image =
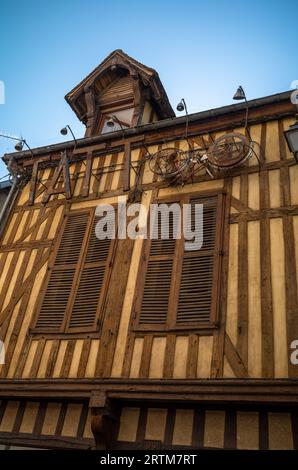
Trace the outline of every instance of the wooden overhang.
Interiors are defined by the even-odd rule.
[[[178,403],[193,404],[199,403],[210,404],[273,404],[298,405],[298,379],[199,379],[195,380],[177,379],[166,379],[162,380],[156,379],[101,379],[28,379],[0,380],[0,398],[11,397],[17,398],[64,399],[91,399],[95,395],[104,393],[108,399],[118,402]]]

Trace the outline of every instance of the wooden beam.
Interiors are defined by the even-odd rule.
[[[234,346],[231,341],[228,335],[226,333],[225,338],[225,347],[224,351],[227,359],[232,369],[236,376],[237,377],[244,378],[248,377],[248,373],[246,368],[239,354]]]
[[[34,203],[35,194],[36,190],[37,182],[38,169],[39,161],[41,160],[36,160],[33,165],[31,180],[30,185],[30,190],[28,202],[28,205],[33,205]]]
[[[124,159],[123,178],[123,190],[125,191],[129,191],[130,189],[130,180],[131,160],[131,145],[130,141],[125,143],[124,152]]]
[[[8,433],[0,432],[0,443],[9,445],[25,447],[38,447],[42,449],[46,448],[49,449],[70,449],[77,449],[86,450],[94,448],[93,439],[80,439],[68,437],[56,436],[46,436],[30,434]]]
[[[226,379],[198,379],[194,380],[188,379],[111,379],[107,378],[97,379],[58,379],[52,378],[50,379],[0,379],[0,397],[6,397],[27,398],[78,399],[82,400],[89,399],[92,392],[100,392],[105,391],[110,399],[134,401],[138,400],[145,401],[153,400],[157,401],[186,402],[227,403],[264,403],[271,404],[278,403],[298,406],[298,383],[296,379],[256,379],[248,378]]]
[[[267,378],[274,377],[274,342],[273,319],[272,289],[271,272],[271,261],[270,238],[270,223],[268,219],[261,219],[260,224],[260,246],[261,268],[261,319],[262,341],[262,375]],[[269,207],[269,187],[268,172],[261,172],[260,177],[260,205],[261,209],[265,209]]]
[[[85,99],[87,110],[87,117],[86,128],[85,137],[90,137],[93,133],[95,121],[95,111],[96,113],[95,97],[93,89],[91,86],[86,85],[84,88]]]
[[[225,421],[224,442],[224,449],[236,449],[237,433],[237,415],[236,410],[228,409],[225,414]]]
[[[230,200],[232,188],[232,178],[228,178],[225,182],[224,189],[226,193],[223,236],[223,253],[224,253],[222,261],[221,277],[220,281],[221,287],[219,303],[219,327],[214,331],[213,340],[213,346],[211,368],[211,378],[218,378],[223,376],[224,358],[224,351],[225,335],[226,323],[227,301],[229,258],[229,245],[230,229],[229,231],[228,226],[230,207]]]
[[[113,435],[113,426],[115,422],[119,420],[119,414],[115,406],[108,397],[106,392],[102,391],[100,392],[93,392],[90,399],[89,406],[91,409],[91,427],[95,440],[97,450],[107,450],[111,448],[112,437]]]
[[[143,346],[139,376],[142,378],[145,378],[149,376],[149,370],[151,357],[153,340],[153,335],[146,335],[144,339]]]
[[[42,268],[44,264],[48,261],[51,250],[47,249],[44,253],[40,259],[35,265],[28,277],[18,287],[14,292],[10,300],[6,306],[1,313],[0,324],[2,324],[6,318],[10,315],[17,303],[22,296],[32,285],[32,283],[38,273]]]
[[[45,192],[42,199],[42,203],[45,204],[49,201],[51,195],[56,194],[60,194],[64,193],[67,200],[71,198],[69,167],[67,152],[65,151],[61,154],[61,158],[59,164],[56,168],[53,176],[49,183]],[[64,185],[55,189],[59,179],[62,172],[64,180]]]
[[[241,221],[250,221],[263,220],[271,218],[280,218],[284,216],[291,216],[298,215],[298,205],[289,206],[276,208],[266,208],[258,210],[251,210],[250,212],[239,214],[230,214],[229,223],[238,223]]]
[[[293,221],[293,217],[287,216],[283,216],[283,231],[285,255],[285,277],[286,299],[286,322],[288,353],[289,358],[292,352],[291,347],[291,342],[298,338],[298,304],[297,281],[296,262],[295,243]],[[297,365],[293,365],[289,360],[289,376],[298,378],[298,369]]]
[[[254,214],[254,211],[249,208],[247,204],[246,202],[246,204],[242,201],[238,199],[233,196],[231,196],[231,206],[240,212],[240,213],[244,212],[250,214]]]
[[[88,196],[89,194],[90,181],[92,168],[93,158],[92,152],[89,151],[87,154],[86,161],[86,166],[84,179],[81,192],[81,195],[84,197]]]
[[[187,361],[186,374],[187,378],[196,378],[197,374],[197,361],[199,349],[199,336],[195,334],[191,334],[189,337],[188,351],[187,356]]]
[[[239,224],[238,258],[238,313],[237,336],[237,350],[242,360],[246,367],[248,362],[248,225],[246,221],[241,221]]]

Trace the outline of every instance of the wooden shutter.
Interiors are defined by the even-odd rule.
[[[99,327],[98,320],[104,301],[104,295],[108,285],[110,271],[111,259],[115,241],[110,239],[100,240],[96,237],[95,228],[98,218],[94,216],[94,212],[88,211],[82,212],[74,212],[68,214],[55,260],[46,281],[46,289],[42,301],[35,327],[37,331],[52,332],[80,332],[93,331]]]
[[[108,272],[112,253],[112,246],[114,241],[110,239],[100,240],[96,237],[95,228],[98,218],[94,218],[89,239],[87,250],[80,276],[78,287],[76,293],[75,300],[72,309],[69,325],[69,329],[83,331],[97,326],[96,323],[100,309],[103,303],[104,297],[104,287],[108,280]]]
[[[184,251],[181,276],[176,322],[177,324],[186,323],[192,323],[192,322],[205,324],[209,324],[212,305],[213,283],[214,262],[216,235],[217,209],[217,197],[205,199],[196,198],[191,200],[192,224],[194,221],[194,210],[195,204],[203,204],[203,245],[198,251]]]
[[[84,213],[70,213],[67,218],[55,261],[54,265],[50,272],[47,287],[36,324],[36,328],[48,331],[59,331],[62,327],[66,315],[66,311],[70,294],[71,293],[77,266],[86,234],[89,216],[90,212]]]
[[[169,240],[161,240],[161,232],[160,213],[155,221],[158,221],[158,239],[151,241],[150,251],[144,287],[140,315],[140,324],[164,324],[167,319],[169,299],[171,287],[173,265],[174,259],[176,241],[173,237],[173,218],[170,213],[169,226]]]
[[[181,199],[181,203],[191,203],[192,226],[194,222],[194,216],[195,204],[203,204],[203,246],[197,251],[185,251],[184,240],[175,240],[172,236],[167,240],[151,240],[150,248],[145,277],[142,289],[142,301],[136,307],[139,312],[139,323],[140,327],[147,325],[163,325],[170,328],[177,327],[185,328],[189,325],[195,325],[199,327],[207,327],[216,323],[218,302],[219,282],[222,231],[223,195],[204,197],[192,197],[184,194]],[[171,225],[171,235],[173,234],[173,219]]]

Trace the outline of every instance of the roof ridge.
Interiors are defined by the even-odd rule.
[[[68,92],[65,96],[66,101],[68,101],[68,98],[86,81],[101,67],[117,53],[121,55],[129,61],[140,67],[148,70],[152,72],[154,76],[159,76],[156,70],[143,64],[127,54],[121,49],[116,49],[113,51],[102,61],[85,77],[76,85],[74,86],[72,90]]]

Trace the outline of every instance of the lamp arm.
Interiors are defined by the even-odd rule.
[[[247,128],[248,122],[248,103],[246,98],[245,96],[246,110],[245,124],[245,128]]]
[[[22,139],[23,142],[29,150],[32,156],[34,157],[33,151],[32,151],[31,147],[30,147],[25,139]]]
[[[65,126],[68,128],[72,136],[75,143],[75,148],[77,145],[77,141],[75,136],[70,126],[69,125]]]
[[[186,122],[185,137],[188,142],[188,126],[189,122],[188,115],[188,111],[186,103],[183,97],[181,100],[183,103],[185,109],[186,117]]]
[[[246,130],[250,140],[252,140],[251,136],[250,131],[248,128],[248,114],[249,110],[248,103],[245,95],[246,110],[245,125],[245,130]]]
[[[188,115],[188,112],[186,103],[183,97],[181,100],[183,102],[185,109],[186,115]]]
[[[122,124],[118,118],[116,117],[118,116],[112,115],[112,119],[116,120],[116,121],[119,125],[122,131],[123,135],[123,140],[124,138],[124,129]]]
[[[117,117],[118,116],[112,115],[112,118],[116,120],[116,121],[119,125],[122,131],[124,132],[124,129],[122,123],[120,121]]]

